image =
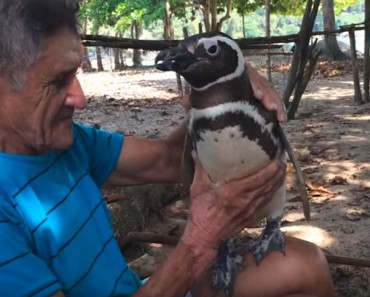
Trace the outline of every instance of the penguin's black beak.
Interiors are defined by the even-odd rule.
[[[196,61],[196,57],[191,53],[184,48],[181,47],[177,48],[173,48],[166,50],[160,52],[157,56],[155,60],[155,65],[158,70],[167,71],[174,71],[180,73],[188,68]]]

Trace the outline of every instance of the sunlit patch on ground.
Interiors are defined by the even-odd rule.
[[[311,242],[316,244],[322,248],[329,248],[335,239],[326,231],[321,228],[309,225],[300,225],[298,226],[290,226],[282,227],[282,231],[287,235],[303,239]]]

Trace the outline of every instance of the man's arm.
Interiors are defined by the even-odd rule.
[[[181,177],[180,172],[181,161],[186,131],[186,122],[175,128],[166,139],[149,140],[132,136],[125,137],[124,143],[122,147],[118,163],[115,170],[106,182],[111,185],[130,185],[150,183],[171,182],[179,182]]]

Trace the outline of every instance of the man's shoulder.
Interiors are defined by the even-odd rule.
[[[75,122],[73,125],[74,143],[72,150],[83,149],[88,152],[98,152],[99,155],[104,152],[108,153],[111,149],[120,151],[123,141],[124,136],[120,133],[112,131],[107,130],[102,128],[97,128],[90,126],[86,125],[82,123]]]

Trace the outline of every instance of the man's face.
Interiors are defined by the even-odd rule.
[[[0,146],[2,151],[29,154],[38,154],[53,150],[62,150],[71,146],[73,142],[72,127],[72,118],[75,108],[84,108],[86,104],[85,98],[76,76],[76,72],[81,62],[81,44],[77,35],[67,29],[61,29],[52,37],[46,39],[43,54],[27,71],[27,78],[22,90],[17,92],[10,89],[9,84],[3,89],[4,79],[0,80],[0,127]],[[1,138],[1,134],[8,135],[7,144]]]

